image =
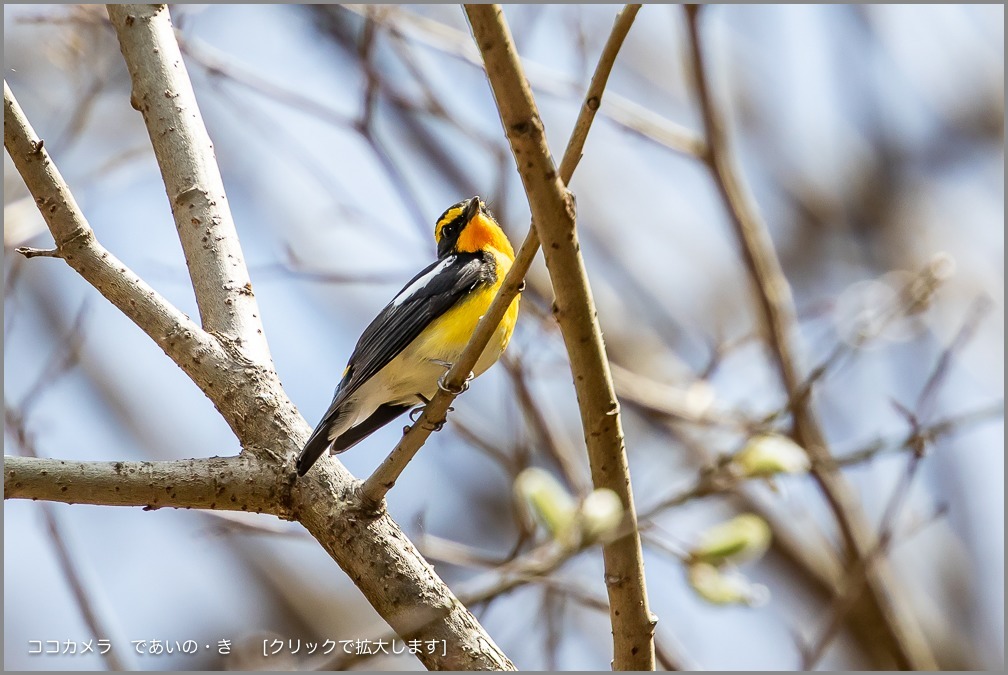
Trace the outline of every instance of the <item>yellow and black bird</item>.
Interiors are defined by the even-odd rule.
[[[478,195],[447,208],[436,223],[434,232],[438,259],[415,276],[374,319],[360,337],[335,392],[334,399],[297,459],[298,475],[304,475],[328,447],[333,454],[343,452],[416,405],[426,403],[437,392],[439,380],[460,355],[514,262],[514,249]],[[516,296],[474,369],[475,377],[483,373],[498,359],[510,340],[517,318],[520,298]]]

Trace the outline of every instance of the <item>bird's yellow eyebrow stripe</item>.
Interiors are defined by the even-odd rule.
[[[459,217],[464,212],[465,204],[464,205],[448,210],[437,224],[435,231],[435,238],[439,241],[441,237],[441,232],[444,226]]]

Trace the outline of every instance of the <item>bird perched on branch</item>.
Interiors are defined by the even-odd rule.
[[[418,404],[425,404],[434,396],[445,373],[461,354],[502,283],[515,258],[512,245],[478,195],[447,208],[436,223],[434,232],[438,259],[415,276],[374,319],[360,337],[335,392],[334,399],[297,459],[298,475],[304,475],[328,447],[333,455],[344,451]],[[473,377],[482,374],[498,359],[510,340],[517,318],[520,298],[516,296],[473,370]]]

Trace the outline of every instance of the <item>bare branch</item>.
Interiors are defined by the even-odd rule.
[[[131,103],[143,116],[159,164],[190,274],[204,329],[234,343],[247,358],[260,365],[270,365],[271,361],[257,306],[210,139],[205,128],[174,32],[166,5],[108,5],[107,9],[132,80]]]
[[[920,433],[919,421],[913,413],[909,413],[908,420],[913,436],[921,439],[914,443],[913,450],[906,467],[891,495],[882,515],[880,534],[866,558],[858,560],[849,571],[841,586],[843,590],[832,605],[826,627],[810,649],[805,651],[802,670],[812,670],[824,654],[828,646],[838,633],[844,620],[854,607],[861,594],[861,590],[869,575],[872,567],[885,555],[892,544],[896,529],[896,521],[908,497],[913,483],[925,454],[926,443]],[[975,308],[964,326],[940,359],[923,391],[927,393],[943,371],[953,351],[968,340],[978,316]],[[920,403],[924,401],[923,394]]]
[[[607,105],[601,114],[617,125],[673,152],[699,157],[705,152],[704,141],[694,132],[661,116],[617,92],[607,92],[606,97]],[[396,7],[382,16],[395,37],[408,37],[478,67],[482,66],[478,50],[473,47],[468,35],[450,26],[425,16]],[[572,93],[575,84],[554,71],[525,59],[525,70],[533,90],[544,95],[567,97]],[[366,17],[368,5],[344,5],[344,8]]]
[[[852,490],[836,469],[825,463],[831,454],[808,397],[801,395],[802,383],[792,342],[796,327],[794,303],[766,225],[762,221],[734,163],[724,120],[711,94],[706,74],[698,26],[699,6],[690,5],[686,9],[695,80],[707,137],[707,152],[703,157],[713,175],[740,245],[752,285],[757,291],[761,319],[768,335],[781,381],[788,396],[793,414],[795,439],[809,454],[814,464],[814,474],[833,512],[852,558],[862,566],[870,552],[872,535],[867,520]],[[880,628],[879,638],[887,642],[899,668],[936,669],[936,664],[920,627],[898,590],[898,586],[884,560],[870,567],[866,587],[876,608]]]
[[[630,532],[603,547],[606,584],[610,599],[615,669],[653,670],[655,663],[653,640],[655,620],[648,607],[640,542],[619,411],[593,299],[577,238],[573,201],[549,154],[542,123],[500,6],[466,5],[466,10],[508,138],[526,191],[556,297],[554,311],[568,351],[595,488],[612,488],[626,507]],[[625,25],[624,36],[638,7],[628,6],[617,20],[617,26]],[[566,154],[561,166],[572,171],[580,152]],[[594,110],[598,104],[588,95],[584,109]],[[601,63],[616,51],[607,49]],[[618,47],[620,36],[611,41]]]
[[[953,415],[910,432],[904,437],[894,441],[880,440],[835,458],[830,458],[830,462],[840,467],[846,467],[868,461],[879,455],[904,451],[921,442],[930,444],[936,442],[939,438],[961,432],[967,428],[1004,415],[1004,402],[1000,401],[961,414]]]
[[[936,393],[941,383],[948,374],[948,370],[954,357],[973,336],[984,316],[992,309],[993,302],[988,296],[980,296],[973,301],[969,307],[967,317],[951,344],[944,349],[939,359],[921,391],[915,405],[915,414],[920,418],[926,417],[930,412],[934,402]]]
[[[640,4],[626,4],[616,17],[613,27],[601,54],[569,141],[558,170],[561,182],[566,185],[570,182],[575,169],[581,158],[584,145],[596,114],[600,108],[603,94],[616,58],[641,6]],[[521,67],[515,52],[515,62],[519,73]],[[481,47],[485,64],[486,60],[486,51]],[[529,89],[529,101],[533,100]],[[525,79],[526,90],[529,84]]]
[[[244,455],[237,457],[220,457],[154,462],[83,462],[54,459],[4,456],[4,499],[39,499],[70,504],[87,504],[117,506],[141,506],[148,510],[167,507],[245,511],[271,514],[286,519],[291,519],[289,490],[285,475],[276,468]]]
[[[4,86],[4,127],[5,147],[33,197],[53,236],[61,258],[143,330],[206,392],[212,387],[212,373],[215,366],[222,366],[229,359],[218,342],[204,332],[184,314],[178,310],[98,243],[91,228],[50,156],[28,121],[5,81]]]
[[[501,360],[510,375],[517,401],[534,432],[562,472],[568,484],[576,494],[585,495],[592,489],[584,474],[578,450],[565,434],[557,433],[547,420],[542,409],[546,402],[534,399],[524,368],[519,361],[504,355]]]
[[[59,258],[61,255],[58,249],[41,249],[24,246],[15,248],[15,252],[16,252],[22,255],[27,259],[38,257],[50,257]]]
[[[757,425],[733,410],[721,410],[713,405],[714,401],[702,394],[698,395],[688,388],[678,387],[660,382],[622,367],[616,364],[611,364],[613,379],[621,398],[656,413],[674,420],[704,426],[712,426],[737,431],[748,431]]]

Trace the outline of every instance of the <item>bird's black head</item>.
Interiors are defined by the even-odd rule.
[[[437,244],[437,253],[439,259],[458,249],[460,235],[473,220],[480,214],[489,215],[482,200],[478,195],[474,197],[461,201],[448,208],[437,221],[435,228],[435,237]]]

